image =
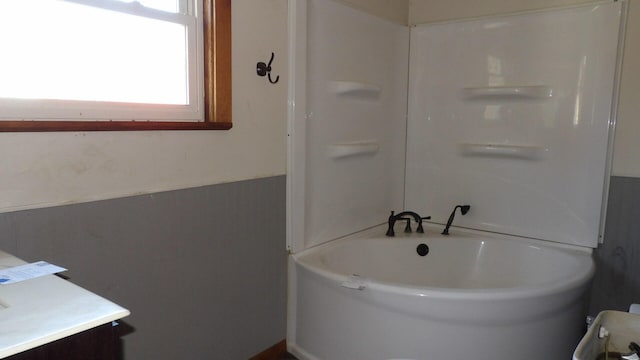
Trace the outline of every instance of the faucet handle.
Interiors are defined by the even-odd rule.
[[[406,223],[404,231],[406,233],[412,233],[411,224],[411,219],[409,218],[403,218],[405,217],[399,219],[407,221],[406,222]]]
[[[426,216],[428,217],[421,217],[420,220],[421,220],[418,224],[418,226],[416,230],[417,233],[424,233],[423,224],[422,225],[422,220],[427,220],[431,219],[431,216]]]
[[[395,236],[394,227],[393,229],[396,220],[395,217],[395,212],[393,211],[392,210],[388,219],[388,229],[386,233],[386,236],[391,237]]]

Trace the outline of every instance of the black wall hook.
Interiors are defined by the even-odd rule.
[[[263,62],[258,62],[257,65],[257,75],[263,77],[263,76],[267,76],[270,83],[274,84],[278,83],[279,79],[279,74],[274,81],[271,76],[271,74],[272,69],[271,66],[275,56],[276,55],[272,52],[270,60],[267,65]]]

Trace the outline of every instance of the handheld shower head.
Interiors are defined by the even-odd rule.
[[[456,210],[460,207],[461,214],[464,215],[469,211],[471,206],[469,205],[458,205],[456,206],[455,206],[448,220],[445,228],[441,234],[445,235],[449,235],[449,229],[451,226],[454,219]]]

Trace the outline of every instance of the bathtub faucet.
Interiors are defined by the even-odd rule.
[[[418,225],[416,231],[416,232],[420,233],[424,233],[423,225],[422,224],[422,220],[426,219],[430,219],[432,217],[422,217],[418,214],[414,212],[410,211],[404,211],[396,215],[392,210],[391,214],[388,219],[388,229],[385,235],[392,237],[395,235],[394,228],[395,222],[398,220],[406,220],[407,224],[405,228],[405,232],[411,232],[410,221],[411,218],[405,216],[411,216]]]
[[[457,209],[460,208],[461,214],[464,215],[469,211],[471,206],[469,205],[458,205],[456,206],[455,206],[448,220],[445,228],[441,234],[445,235],[449,235],[449,229],[454,219],[455,215]]]

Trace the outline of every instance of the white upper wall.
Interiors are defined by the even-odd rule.
[[[286,167],[287,81],[287,0],[232,0],[233,40],[233,129],[226,131],[91,132],[53,133],[0,133],[0,211],[6,211],[102,199],[285,174]],[[280,82],[274,86],[255,74],[257,61],[268,61],[272,51],[276,54],[272,67],[274,75],[280,75]]]
[[[89,201],[286,174],[287,90],[288,43],[287,38],[287,0],[232,0],[233,84],[233,128],[228,131],[158,131],[136,132],[8,133],[0,133],[0,212]],[[350,5],[401,24],[407,24],[408,0],[340,0]],[[280,82],[274,86],[255,74],[255,66],[258,61],[268,61],[272,51],[276,54],[272,67],[274,76],[280,75]]]
[[[408,23],[409,5],[409,0],[337,0],[337,1],[365,11],[377,16],[390,20],[397,23],[405,25]]]
[[[286,174],[287,82],[287,0],[232,0],[233,24],[233,130],[222,131],[96,132],[51,133],[0,133],[0,212],[118,197]],[[408,13],[410,24],[586,2],[578,0],[462,0],[454,3],[442,0],[338,0],[344,3],[398,23],[406,23]],[[640,5],[637,0],[631,0],[614,161],[614,174],[640,177],[640,162],[634,158],[640,149],[636,134],[640,134],[640,71],[631,67],[640,63]],[[280,75],[280,82],[274,86],[255,74],[255,63],[268,60],[272,50],[277,54],[272,66],[274,75]]]
[[[613,173],[620,176],[640,177],[640,162],[638,158],[640,151],[640,2],[634,0],[630,1],[623,65],[616,135],[614,150]]]
[[[639,0],[629,0],[629,13],[623,61],[623,66],[614,150],[613,175],[622,176],[640,177],[640,163],[637,156],[640,151],[640,142],[638,138],[640,131],[640,69],[640,6]],[[575,5],[594,2],[589,0],[459,0],[454,2],[443,0],[409,0],[409,24],[417,24],[516,12],[562,6]]]

